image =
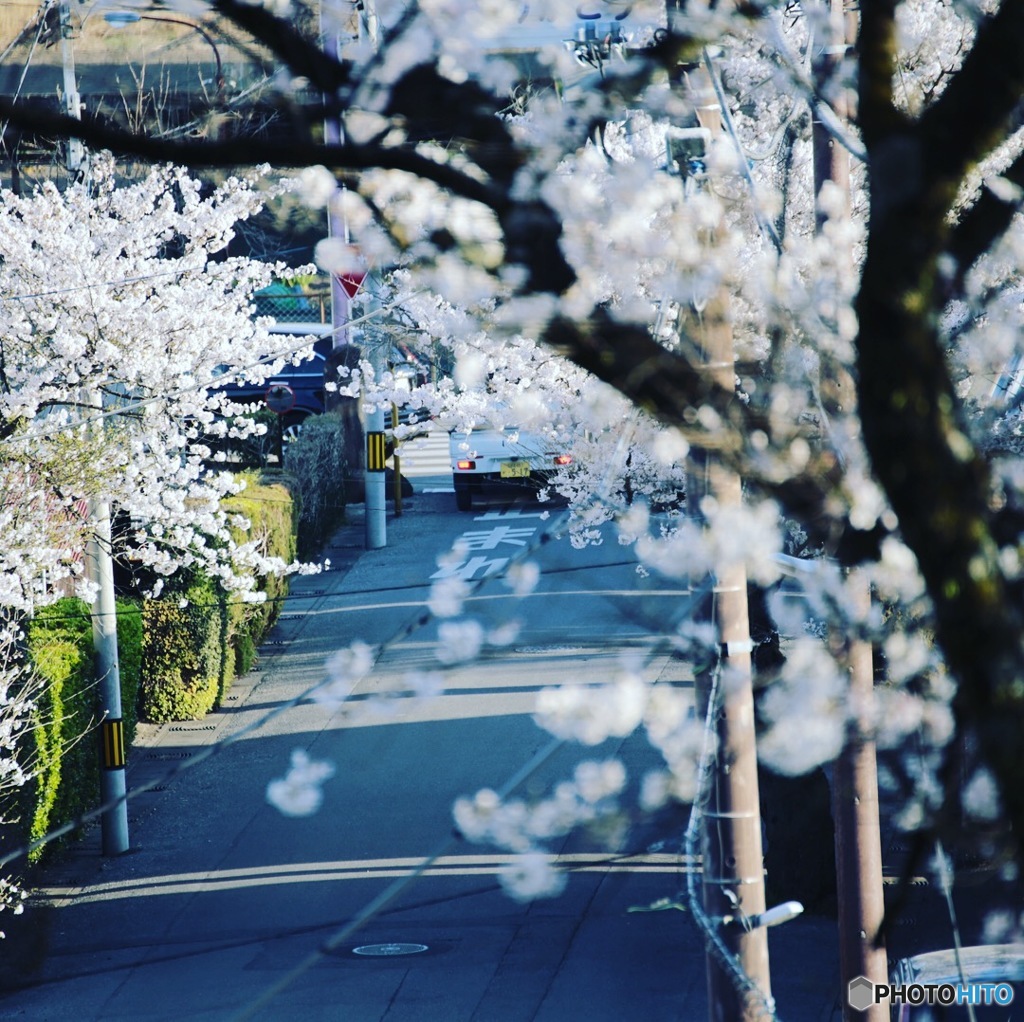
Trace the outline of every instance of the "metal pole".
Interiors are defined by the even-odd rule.
[[[393,402],[391,412],[391,420],[394,450],[393,451],[394,491],[395,517],[400,517],[402,512],[401,458],[399,452],[399,440],[395,434],[399,423],[398,411],[397,407]]]
[[[365,543],[367,549],[378,549],[386,546],[386,499],[384,409],[378,409],[367,414],[366,419]]]
[[[365,508],[365,544],[367,549],[377,549],[387,546],[386,514],[385,443],[385,409],[379,404],[374,410],[365,415],[366,441]],[[363,16],[359,21],[360,37],[364,34],[375,51],[379,48],[379,27],[374,0],[363,0]],[[379,378],[385,364],[381,344],[371,346],[370,354],[374,370]],[[368,310],[376,307],[380,304],[372,297],[367,304]]]
[[[386,490],[385,463],[386,451],[384,406],[378,403],[374,409],[365,413],[366,445],[365,499],[365,545],[367,549],[377,549],[385,547],[387,542],[386,515]],[[383,361],[378,346],[372,347],[374,369],[379,371]],[[368,303],[368,310],[379,304],[372,297]]]
[[[327,408],[338,415],[342,422],[343,463],[345,468],[346,482],[365,486],[365,454],[363,438],[363,425],[359,419],[357,398],[341,396],[327,399]],[[358,354],[348,325],[350,316],[350,300],[338,274],[331,273],[331,302],[332,348],[334,357],[329,364],[353,368]],[[349,242],[348,227],[340,213],[336,202],[330,202],[328,209],[328,235]],[[338,144],[342,139],[342,126],[337,113],[330,113],[324,120],[324,136],[326,144]],[[333,46],[325,30],[322,3],[320,13],[320,30],[328,56],[340,60],[340,42],[337,36],[333,36]],[[336,98],[325,96],[325,104],[336,103]]]

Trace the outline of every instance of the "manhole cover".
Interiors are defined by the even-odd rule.
[[[352,950],[354,954],[366,956],[393,956],[415,954],[424,952],[428,950],[428,946],[416,943],[383,943],[379,944],[363,945]]]
[[[571,645],[549,645],[547,646],[529,646],[519,647],[515,649],[515,653],[526,654],[564,653],[568,652],[579,653],[586,652],[583,647]]]

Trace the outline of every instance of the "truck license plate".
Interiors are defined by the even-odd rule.
[[[520,461],[510,461],[502,462],[500,466],[500,474],[501,478],[524,478],[530,476],[530,465],[528,461],[524,460]]]

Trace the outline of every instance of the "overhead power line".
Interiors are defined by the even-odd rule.
[[[22,301],[90,290],[106,287],[114,288],[153,279],[181,275],[191,272],[201,272],[205,267],[198,266],[188,267],[114,280],[101,281],[51,290],[6,296],[0,294],[0,301]]]

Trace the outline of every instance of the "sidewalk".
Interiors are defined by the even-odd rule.
[[[156,853],[165,856],[167,845],[189,848],[190,820],[198,810],[217,814],[219,808],[189,792],[203,769],[180,771],[188,759],[248,726],[271,708],[272,701],[260,691],[277,675],[294,676],[293,662],[300,658],[289,650],[305,613],[344,591],[345,578],[363,554],[363,507],[349,508],[348,521],[332,538],[320,556],[330,560],[330,568],[318,574],[292,577],[289,595],[275,626],[261,646],[256,668],[234,681],[221,707],[200,720],[160,724],[139,723],[127,763],[128,815],[130,849],[123,857],[103,857],[100,821],[91,821],[68,848],[57,853],[42,869],[30,871],[30,886],[61,893],[55,896],[33,896],[24,915],[0,919],[8,936],[0,963],[0,991],[50,978],[58,971],[47,957],[52,952],[61,953],[65,934],[60,925],[61,910],[72,905],[89,889],[114,877],[127,879],[141,875],[138,864]],[[338,644],[325,636],[323,655],[311,666],[309,653],[301,656],[302,673],[316,683],[328,651]],[[0,1018],[18,1017],[1,1009]],[[159,834],[155,833],[152,823],[159,822]],[[209,791],[209,781],[204,781],[204,793]]]

